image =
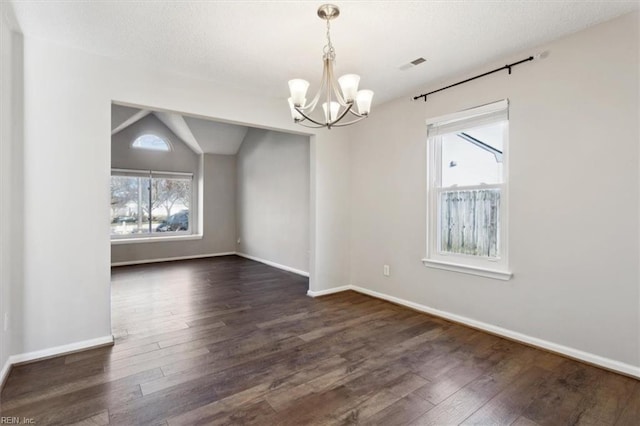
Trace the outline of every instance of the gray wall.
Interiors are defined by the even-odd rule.
[[[409,102],[406,96],[377,107],[364,125],[351,128],[351,284],[504,330],[544,341],[548,347],[631,372],[640,365],[638,205],[639,137],[639,83],[638,14],[631,14],[474,70],[431,87],[421,87],[413,93],[423,93],[541,51],[549,51],[548,58],[519,66],[512,74],[498,74],[431,96],[427,102]],[[513,278],[507,282],[424,267],[421,261],[425,254],[426,152],[426,119],[503,99],[509,98],[509,251]],[[391,277],[383,276],[383,264],[391,265]]]
[[[178,172],[191,172],[197,177],[199,166],[199,156],[195,153],[176,135],[157,118],[151,114],[112,136],[111,151],[111,160],[112,168],[165,171]],[[173,151],[168,152],[139,149],[132,149],[131,144],[137,137],[147,133],[154,134],[170,142]]]
[[[241,241],[236,251],[302,271],[309,272],[309,236],[310,146],[308,137],[258,129],[250,129],[237,155],[237,188],[238,237]]]
[[[187,256],[207,255],[235,251],[235,223],[236,160],[235,156],[205,154],[203,158],[203,177],[200,181],[203,186],[203,226],[201,239],[191,240],[145,242],[111,245],[111,264]],[[166,171],[194,172],[194,181],[198,182],[200,157],[191,151],[183,142],[156,118],[150,115],[112,137],[112,168],[147,169]],[[170,153],[136,150],[129,149],[131,142],[141,133],[151,131],[170,140],[174,150]]]

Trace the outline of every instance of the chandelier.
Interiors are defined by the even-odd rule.
[[[330,38],[330,21],[338,17],[340,12],[337,6],[330,4],[325,4],[319,7],[317,13],[320,18],[326,20],[327,32],[327,42],[323,50],[323,74],[319,89],[311,102],[307,103],[306,95],[309,85],[308,81],[301,79],[293,79],[288,82],[291,96],[288,101],[294,122],[306,127],[317,128],[327,127],[328,129],[350,125],[368,117],[370,111],[373,94],[372,90],[358,90],[360,77],[355,74],[346,74],[336,80],[334,73],[335,51]],[[312,118],[312,114],[321,100],[323,100],[322,107],[324,114],[320,117]],[[348,115],[353,120],[346,122],[341,121]],[[357,104],[357,112],[353,107]]]

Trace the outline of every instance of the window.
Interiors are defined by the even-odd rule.
[[[168,142],[161,138],[155,135],[149,134],[145,134],[135,139],[132,144],[132,148],[167,152],[170,151],[170,146]]]
[[[146,171],[124,170],[112,170],[111,179],[111,239],[193,234],[190,218],[190,211],[193,189],[192,182],[194,177],[189,173],[181,173]]]
[[[508,124],[508,101],[504,100],[484,106],[429,120],[427,124],[428,163],[428,197],[427,256],[423,261],[427,266],[501,279],[509,279],[511,275],[508,271],[506,187]]]

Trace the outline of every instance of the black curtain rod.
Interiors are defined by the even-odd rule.
[[[534,55],[527,58],[504,66],[484,73],[450,85],[436,90],[413,97],[413,100],[417,100],[423,97],[425,102],[427,101],[427,96],[431,95],[438,92],[460,85],[491,74],[504,70],[508,70],[510,75],[512,67],[534,60],[535,59]]]

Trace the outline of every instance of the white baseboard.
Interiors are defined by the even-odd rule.
[[[49,348],[37,351],[10,356],[9,361],[11,365],[17,365],[30,362],[42,360],[58,356],[100,347],[114,344],[114,339],[112,335],[97,338]]]
[[[92,339],[73,343],[31,352],[9,356],[5,364],[0,372],[0,392],[12,367],[18,365],[42,360],[50,358],[105,346],[109,346],[114,344],[114,339],[112,335]]]
[[[283,270],[297,274],[305,277],[309,277],[309,272],[304,271],[280,264],[267,260],[263,259],[240,252],[236,252],[235,254],[242,257],[255,261]]]
[[[336,293],[341,292],[352,289],[352,287],[348,285],[346,286],[337,287],[333,288],[324,290],[316,291],[308,290],[307,295],[311,297],[316,297],[323,296]]]
[[[112,267],[132,265],[144,264],[165,262],[181,260],[185,260],[205,258],[231,255],[235,255],[235,252],[224,252],[220,253],[204,254],[196,255],[184,256],[164,258],[150,259],[139,260],[131,261],[118,262],[110,263]]]
[[[619,373],[640,379],[640,367],[625,363],[559,344],[479,321],[445,311],[440,310],[354,285],[349,285],[316,292],[309,291],[308,295],[315,297],[321,295],[335,293],[340,291],[353,290],[374,297],[385,300],[458,323],[532,346],[540,348]]]

